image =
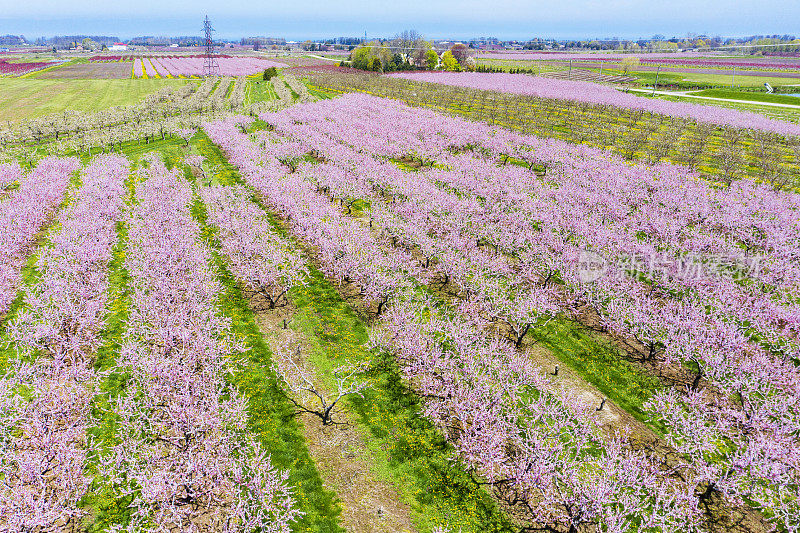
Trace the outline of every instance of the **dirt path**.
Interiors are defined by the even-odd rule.
[[[633,439],[646,442],[652,446],[661,444],[658,436],[645,424],[609,399],[591,383],[563,363],[548,348],[525,339],[519,348],[557,383],[576,394],[590,405],[597,407],[604,406],[596,412],[599,424],[604,431],[609,434],[621,431],[630,431],[630,435]],[[379,227],[371,227],[369,217],[351,217],[359,221],[363,226],[370,228],[373,235],[379,239],[380,231]],[[450,293],[440,289],[435,291],[443,300],[453,302],[457,297],[453,296],[451,292],[458,292],[453,286]],[[416,250],[397,246],[420,261],[425,260]],[[493,331],[494,334],[507,339],[498,331]],[[556,366],[559,366],[558,375],[554,375]]]
[[[611,432],[624,428],[630,429],[634,435],[651,442],[655,442],[659,439],[652,430],[625,410],[619,407],[594,386],[583,378],[562,362],[546,347],[533,343],[524,344],[523,350],[530,360],[537,364],[548,373],[553,381],[576,393],[580,397],[589,404],[598,408],[605,399],[602,409],[596,411],[597,419],[604,430]],[[554,376],[554,371],[558,365],[558,374]]]
[[[335,418],[338,424],[324,427],[318,417],[307,415],[302,416],[302,429],[310,453],[318,469],[326,488],[335,492],[340,497],[342,509],[341,524],[349,533],[417,533],[413,524],[410,506],[404,503],[402,497],[392,485],[378,478],[372,470],[373,463],[366,440],[349,413],[343,410]],[[284,319],[290,322],[292,311],[256,312],[256,320],[263,335],[273,350],[281,342],[291,337],[302,346],[304,341],[303,334],[291,329],[282,329]],[[301,349],[301,359],[305,355]]]
[[[342,60],[339,59],[327,58],[319,55],[313,54],[306,54],[308,55],[315,58],[328,61],[332,61],[338,63]]]
[[[749,100],[744,100],[720,98],[694,95],[683,92],[655,91],[655,94],[662,95],[713,101],[718,102],[723,102],[744,104],[793,109],[800,109],[800,105],[796,105],[770,102],[765,102]],[[627,90],[632,92],[653,93],[653,90],[627,88]]]

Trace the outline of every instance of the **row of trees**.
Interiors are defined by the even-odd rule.
[[[553,387],[507,342],[493,342],[484,335],[478,312],[456,313],[415,288],[429,281],[430,269],[419,266],[409,252],[382,244],[367,225],[343,213],[340,206],[329,200],[328,193],[343,198],[353,195],[344,190],[353,185],[351,166],[333,158],[334,152],[347,153],[368,174],[376,161],[359,150],[329,145],[325,135],[316,135],[307,142],[323,149],[328,162],[320,164],[305,162],[292,172],[273,163],[284,158],[283,146],[306,140],[304,126],[321,112],[311,106],[297,106],[291,114],[267,118],[279,133],[263,132],[269,140],[258,147],[234,127],[208,132],[226,151],[247,182],[257,190],[269,206],[289,219],[292,233],[318,251],[319,268],[330,277],[355,284],[380,323],[373,341],[376,348],[393,354],[412,388],[424,398],[421,412],[439,428],[463,460],[464,466],[477,474],[524,522],[526,532],[560,524],[574,532],[592,529],[615,531],[629,530],[613,524],[638,516],[673,531],[678,520],[686,530],[693,530],[697,521],[686,486],[656,476],[659,465],[621,447],[616,440],[608,445],[601,440],[591,412],[577,405],[573,398]],[[613,480],[603,484],[602,495],[590,488],[603,480]],[[350,188],[356,196],[367,190],[357,186]],[[254,173],[254,160],[266,162]],[[361,100],[347,111],[362,106]],[[391,171],[389,162],[380,168]],[[355,100],[350,96],[337,102]]]
[[[578,50],[611,50],[621,52],[659,51],[676,52],[683,50],[728,47],[752,46],[753,48],[739,48],[740,52],[751,54],[792,53],[797,53],[797,45],[800,41],[793,35],[750,36],[738,38],[725,38],[718,36],[698,35],[694,33],[689,33],[684,37],[674,37],[668,38],[663,35],[655,34],[650,39],[626,40],[615,38],[600,40],[576,40],[558,41],[551,39],[535,38],[521,44],[523,49],[530,50],[565,49]]]
[[[237,78],[227,99],[223,88],[210,93],[217,81],[211,77],[194,91],[185,92],[190,96],[176,100],[172,98],[174,89],[166,89],[145,98],[144,104],[115,108],[91,114],[85,114],[74,111],[23,121],[18,126],[0,125],[0,166],[4,160],[24,161],[31,166],[44,154],[56,155],[83,153],[92,149],[114,152],[126,142],[136,141],[145,143],[170,136],[179,137],[188,142],[200,124],[232,112],[256,116],[261,113],[277,111],[296,102],[305,103],[315,99],[299,79],[286,75],[283,80],[275,76],[271,81],[278,99],[255,102],[245,105],[247,82],[244,77]],[[12,179],[10,184],[0,183],[0,197],[4,188],[15,186]],[[220,87],[227,87],[228,82],[222,81]],[[194,89],[195,85],[190,83],[185,86]]]
[[[782,436],[798,427],[787,410],[796,390],[779,384],[795,380],[796,320],[789,316],[796,288],[783,237],[794,213],[792,197],[743,181],[726,190],[688,179],[683,168],[633,166],[598,151],[480,128],[478,124],[434,119],[428,114],[413,115],[397,104],[380,106],[373,98],[349,96],[337,100],[338,107],[301,106],[267,119],[277,133],[307,143],[326,163],[292,167],[298,178],[245,174],[292,222],[293,229],[320,250],[321,263],[335,276],[362,285],[364,296],[377,302],[388,346],[406,365],[426,400],[440,403],[429,414],[433,420],[447,412],[443,425],[476,468],[498,461],[487,478],[509,465],[520,466],[530,443],[514,432],[484,464],[472,451],[491,449],[479,438],[491,430],[517,426],[492,426],[494,401],[464,402],[469,389],[471,368],[491,369],[505,353],[512,362],[514,351],[481,350],[481,341],[464,342],[469,323],[450,329],[449,317],[418,311],[426,303],[385,298],[386,293],[402,294],[404,273],[422,282],[446,276],[457,280],[452,286],[481,303],[474,316],[511,323],[517,341],[549,314],[547,301],[536,296],[551,291],[570,313],[586,305],[599,310],[605,327],[639,343],[631,347],[651,364],[656,360],[666,376],[670,365],[692,369],[691,380],[679,376],[674,395],[660,394],[646,407],[668,425],[667,443],[693,464],[685,479],[703,490],[687,498],[703,505],[716,493],[735,506],[749,505],[767,511],[769,519],[796,531],[796,460],[781,455],[795,454],[796,441]],[[705,279],[659,266],[644,278],[623,272],[593,283],[581,280],[581,246],[628,258],[652,248],[682,257],[693,250],[701,251]],[[530,485],[543,493],[537,505],[548,499],[547,475],[537,469],[547,464],[548,444],[542,440],[535,456],[537,477],[524,479],[530,470],[521,467],[500,481],[516,503]],[[601,470],[627,489],[641,486],[635,476],[647,471],[647,464],[609,446]],[[766,268],[742,275],[754,283],[739,283],[715,272],[714,254],[740,257],[742,248],[762,255]],[[370,230],[349,222],[336,211],[312,204],[314,194],[328,196],[343,208],[355,196],[369,201]],[[536,165],[562,165],[541,181],[515,166],[498,167],[495,158],[503,153]],[[442,169],[408,174],[385,160],[406,154],[442,164]],[[553,474],[560,498],[586,490],[559,476],[583,468],[591,460],[555,466]],[[435,361],[440,339],[472,365],[457,366],[457,381],[446,375],[452,356]],[[494,153],[487,161],[478,151],[453,157],[449,150],[476,144]],[[479,427],[470,426],[476,418],[460,417],[472,404],[481,414]],[[589,467],[583,480],[604,483],[605,477]],[[386,248],[377,247],[370,235],[384,229]],[[596,516],[570,514],[573,524],[594,521]],[[261,152],[281,156],[275,143],[267,142]],[[645,493],[666,495],[665,485],[651,485]],[[630,516],[646,516],[654,510],[629,508]],[[732,403],[715,396],[715,391],[732,391]],[[232,144],[247,140],[236,132],[226,134]],[[535,286],[529,296],[509,300],[509,289],[520,295]],[[522,380],[514,379],[510,387],[498,388],[511,395]],[[520,451],[505,462],[496,458],[513,449]],[[611,486],[601,505],[615,501]],[[637,500],[631,495],[614,512]],[[537,439],[536,426],[527,436]],[[247,154],[241,146],[230,152]]]
[[[38,158],[43,146],[47,153],[58,154],[74,151],[81,152],[90,148],[99,147],[112,150],[121,143],[138,139],[146,142],[157,137],[163,138],[168,135],[181,135],[181,131],[192,131],[204,120],[221,112],[228,111],[257,113],[288,105],[292,100],[277,102],[257,102],[245,107],[247,82],[245,77],[227,78],[208,78],[199,85],[188,83],[180,88],[168,87],[145,97],[141,103],[123,107],[116,107],[91,113],[68,111],[0,125],[0,161],[7,159],[25,159],[31,163]],[[313,98],[293,79],[289,85],[303,99]],[[228,96],[226,89],[232,80],[234,84]]]
[[[800,182],[800,141],[795,137],[732,127],[723,128],[686,119],[605,105],[510,94],[427,83],[422,83],[390,77],[358,76],[327,72],[313,74],[310,79],[312,85],[348,92],[357,91],[399,99],[411,105],[439,109],[448,108],[459,115],[535,135],[610,149],[628,159],[643,159],[652,164],[667,161],[685,165],[714,181],[727,183],[746,177],[767,181],[777,188],[791,188]],[[567,129],[563,127],[564,122],[571,126]]]

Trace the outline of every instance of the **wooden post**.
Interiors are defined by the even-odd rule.
[[[569,68],[568,79],[571,79],[572,61],[570,58],[569,63]]]
[[[736,67],[734,65],[733,70],[732,79],[732,83],[731,87],[733,88],[735,84],[735,71]]]

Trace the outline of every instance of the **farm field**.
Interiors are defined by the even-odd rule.
[[[30,78],[41,79],[124,79],[130,78],[131,71],[129,63],[73,63],[32,75]]]
[[[761,180],[765,177],[765,164],[772,162],[783,169],[773,176],[781,176],[775,186],[797,189],[798,183],[798,164],[795,138],[756,133],[750,129],[744,138],[741,130],[705,126],[700,122],[644,112],[654,104],[647,98],[617,93],[606,85],[590,94],[592,99],[625,97],[637,107],[632,110],[612,106],[594,105],[580,101],[579,94],[557,93],[555,99],[511,94],[536,79],[519,75],[520,84],[504,87],[490,77],[479,78],[502,91],[483,90],[442,84],[407,80],[396,76],[379,76],[327,69],[323,71],[309,71],[309,80],[314,87],[331,94],[356,91],[395,98],[414,105],[447,112],[532,134],[611,150],[628,159],[643,159],[652,163],[664,160],[689,166],[700,172],[708,179],[723,182],[735,175],[746,175]],[[794,123],[767,121],[761,115],[754,123],[777,125],[781,129],[798,128]],[[710,106],[694,106],[692,112],[707,113]],[[712,108],[707,118],[713,123],[712,115],[727,121]],[[440,73],[443,80],[456,80],[451,73]],[[553,81],[555,86],[572,86],[567,82]],[[747,104],[729,104],[736,110]],[[743,115],[734,113],[735,120],[744,120]],[[596,85],[576,83],[577,88]],[[546,87],[547,79],[535,82]]]
[[[767,78],[774,80],[797,79],[800,75],[800,70],[795,66],[784,69],[756,69],[745,67],[735,69],[731,66],[721,65],[674,65],[670,63],[661,64],[657,61],[653,61],[652,64],[635,64],[635,70],[654,72],[658,69],[663,72],[674,72],[688,75],[699,74],[726,76],[731,77],[734,73],[745,78],[754,76]],[[573,67],[584,68],[599,68],[597,62],[589,62],[579,60],[571,62]],[[605,68],[618,70],[622,68],[622,64],[615,62],[603,62]],[[569,62],[565,63],[556,61],[552,63],[562,67],[569,66]]]
[[[240,40],[205,17],[205,43],[213,53],[215,30],[226,36],[215,55],[222,75],[209,75],[198,37],[42,37],[41,72],[33,65],[33,44],[10,44],[20,71],[0,78],[0,533],[800,533],[800,110],[763,105],[800,103],[800,99],[686,81],[687,77],[734,65],[767,75],[788,74],[800,64],[787,35],[768,57],[699,53],[649,54],[630,79],[613,68],[626,54],[588,52],[592,44],[540,46],[575,50],[572,80],[561,51],[526,51],[470,52],[464,44],[427,40],[411,29],[391,39],[338,37],[318,42],[275,37],[270,26]],[[659,82],[684,91],[644,94],[658,60],[687,72],[661,72]],[[356,47],[349,67],[338,63],[346,54],[305,51],[318,45]],[[492,71],[485,67],[537,69],[537,75]],[[691,101],[690,92],[719,100]]]
[[[679,82],[696,83],[722,86],[731,85],[733,70],[715,70],[695,68],[682,68],[670,66],[665,66],[660,69],[659,79],[664,83],[671,81]],[[765,82],[775,86],[800,84],[800,74],[796,70],[778,73],[767,70],[755,70],[737,69],[735,81],[736,85],[744,87],[762,87]],[[509,70],[518,68],[529,69],[536,73],[542,73],[564,71],[570,68],[569,62],[532,60],[490,59],[479,57],[476,64],[484,66]],[[624,74],[633,76],[650,83],[655,78],[656,66],[637,65],[626,72],[616,63],[603,64],[602,70],[597,63],[574,61],[571,67],[584,69],[594,72],[620,75]]]
[[[751,104],[736,102],[730,102],[723,100],[690,100],[691,103],[735,110],[760,114],[769,118],[793,123],[800,124],[800,110],[788,108],[768,107],[755,103]],[[657,94],[655,97],[660,99],[677,102],[686,102],[688,99],[676,94],[675,96]],[[747,94],[745,93],[734,93],[737,94]]]
[[[58,452],[0,492],[1,525],[19,528],[42,523],[105,530],[116,525],[146,531],[153,524],[235,523],[240,531],[268,525],[280,531],[509,531],[550,524],[610,528],[621,520],[649,520],[661,530],[706,531],[716,524],[747,532],[794,525],[798,468],[792,464],[796,335],[793,315],[796,275],[791,253],[800,238],[800,196],[741,180],[717,189],[682,166],[633,164],[604,151],[525,135],[372,96],[352,94],[248,116],[235,114],[209,119],[187,137],[121,143],[114,154],[82,153],[41,159],[33,167],[0,166],[0,215],[25,223],[3,224],[3,272],[0,299],[3,377],[4,426],[29,428],[10,436],[3,476],[11,480],[45,446]],[[663,250],[658,268],[631,273],[623,260],[652,248]],[[274,78],[266,102],[304,92],[294,78]],[[50,404],[61,405],[62,426],[42,434],[37,416]],[[342,399],[330,419],[317,408],[308,387],[323,397]],[[584,271],[584,250],[603,255],[607,271]],[[707,454],[708,441],[686,438],[698,429],[726,439]],[[564,497],[596,510],[590,515],[562,513]],[[693,258],[699,277],[672,269],[667,261]],[[730,214],[747,212],[758,231],[745,232]],[[740,271],[734,279],[713,274],[718,260]],[[210,95],[237,91],[222,79]],[[719,335],[733,340],[719,358]],[[735,390],[739,401],[728,401],[718,390]],[[740,428],[742,409],[757,414]],[[338,455],[342,442],[354,453],[344,460]],[[759,265],[741,249],[759,250]],[[202,456],[204,469],[187,459]]]
[[[698,68],[733,69],[752,70],[795,71],[800,70],[800,58],[794,57],[745,57],[720,54],[714,55],[704,55],[700,52],[666,53],[630,53],[626,54],[616,53],[564,53],[552,52],[538,53],[534,52],[502,53],[483,52],[476,55],[478,59],[486,61],[538,61],[567,62],[571,61],[575,63],[586,62],[600,63],[612,65],[620,63],[624,59],[634,58],[640,63],[648,65],[676,66]]]
[[[131,76],[138,78],[185,77],[199,77],[202,73],[204,59],[196,57],[169,57],[145,56],[141,58],[135,58],[132,63],[124,62],[128,69]],[[261,58],[247,57],[220,57],[218,60],[220,76],[232,76],[249,75],[260,72],[271,67],[285,67],[286,64]]]
[[[671,86],[677,89],[690,90],[717,88],[730,88],[733,83],[737,87],[754,89],[758,88],[763,89],[763,84],[768,83],[774,87],[793,86],[800,83],[800,75],[792,77],[779,77],[771,76],[769,72],[760,72],[756,75],[748,76],[739,76],[738,70],[735,78],[729,73],[725,74],[694,72],[679,73],[674,71],[661,70],[658,74],[659,86]],[[627,73],[629,75],[635,77],[641,85],[653,86],[657,74],[655,68],[646,70],[637,67]],[[621,75],[625,73],[622,69],[604,68],[603,73]]]
[[[30,74],[39,70],[46,69],[58,65],[60,62],[53,61],[33,60],[29,61],[11,60],[3,58],[0,58],[0,77],[11,77]]]
[[[178,87],[186,83],[186,80],[130,80],[102,79],[80,80],[62,79],[58,80],[20,79],[0,79],[0,121],[14,121],[57,113],[69,109],[81,111],[93,111],[105,109],[113,106],[126,105],[140,101],[144,96],[166,87]]]
[[[275,91],[274,84],[257,78],[254,80],[248,80],[248,87],[246,97],[246,102],[249,104],[254,102],[270,100],[277,98],[277,95]]]
[[[800,84],[800,75],[773,76],[770,72],[765,72],[758,75],[747,75],[739,77],[739,74],[737,70],[735,83],[739,86],[746,87],[762,87],[764,82],[775,86]],[[715,73],[695,72],[682,72],[680,75],[682,79],[688,82],[694,82],[725,86],[730,84],[732,80],[731,73],[719,74]],[[637,70],[633,71],[638,74],[644,74],[646,71],[650,76],[654,76],[655,69],[647,71]]]
[[[746,126],[764,131],[795,135],[800,134],[800,128],[778,121],[772,121],[756,115],[732,112],[713,112],[708,109],[690,104],[662,104],[656,100],[646,100],[621,91],[615,88],[581,81],[559,80],[520,75],[469,73],[398,73],[391,76],[418,81],[487,90],[501,90],[505,92],[560,99],[634,109],[639,109],[675,117],[689,117],[697,121],[719,125],[739,127]]]

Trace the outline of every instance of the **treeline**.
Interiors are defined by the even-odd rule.
[[[365,39],[358,37],[337,37],[332,39],[326,39],[322,42],[325,44],[336,45],[344,45],[353,47],[357,45],[365,43]]]
[[[362,70],[369,71],[385,72],[411,70],[416,70],[420,68],[415,60],[410,58],[408,54],[402,54],[398,52],[393,53],[387,46],[376,41],[372,41],[364,44],[356,48],[350,55],[347,62],[342,62],[347,66]]]
[[[0,45],[6,46],[11,45],[22,45],[28,43],[24,36],[20,35],[19,36],[15,35],[2,35],[0,38]]]
[[[688,34],[685,38],[675,37],[668,38],[662,35],[655,35],[649,39],[628,40],[615,38],[609,39],[564,40],[558,41],[552,39],[534,38],[524,42],[511,41],[526,50],[602,50],[622,52],[660,51],[665,52],[677,52],[683,50],[734,47],[737,53],[770,55],[784,53],[792,53],[796,54],[800,51],[797,46],[800,41],[793,35],[757,35],[738,38],[726,38],[719,36]]]
[[[86,38],[101,45],[110,45],[120,41],[119,36],[102,36],[80,35],[68,35],[66,36],[56,36],[48,38],[42,37],[38,38],[35,43],[36,45],[47,46],[53,46],[59,48],[67,48],[71,46],[75,43],[82,43]]]
[[[423,36],[412,30],[395,35],[394,39],[381,41],[375,40],[361,44],[352,51],[347,60],[340,63],[341,66],[347,66],[366,71],[387,72],[409,70],[435,70],[458,71],[466,70],[473,71],[477,68],[475,58],[470,55],[470,50],[465,44],[459,43],[454,44],[451,48],[440,53],[436,50],[432,42],[424,40]]]
[[[523,74],[537,74],[536,70],[532,68],[511,68],[505,69],[497,67],[493,67],[481,65],[477,65],[474,70],[475,72],[486,73],[500,73]]]
[[[266,46],[279,45],[281,46],[286,45],[286,38],[263,37],[259,36],[260,37],[247,37],[240,40],[240,45],[251,46]]]
[[[198,46],[203,44],[203,38],[199,36],[180,36],[176,37],[162,36],[137,36],[129,40],[127,44],[141,46],[168,46],[172,44],[177,44],[180,46]]]

